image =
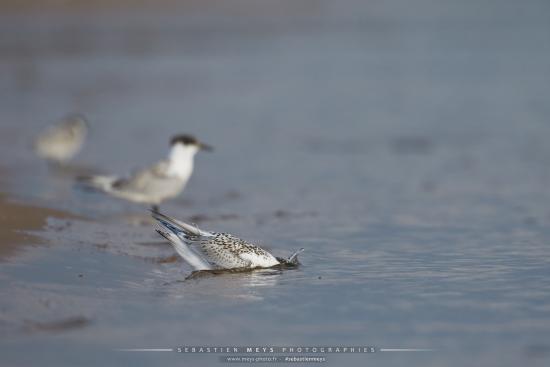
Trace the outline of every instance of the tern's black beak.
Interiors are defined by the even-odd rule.
[[[213,147],[207,144],[199,142],[198,145],[199,149],[202,150],[210,152],[214,150]]]

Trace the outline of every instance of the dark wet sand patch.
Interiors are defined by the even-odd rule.
[[[322,137],[324,138],[316,137],[308,138],[304,141],[303,148],[306,152],[317,154],[342,155],[364,155],[369,153],[371,148],[371,144],[363,139],[341,139],[330,137],[332,138]]]
[[[154,261],[155,262],[159,264],[174,263],[182,261],[181,257],[178,255],[169,255],[171,256],[155,258]]]
[[[24,320],[24,332],[61,332],[79,329],[81,329],[87,326],[91,323],[90,319],[83,316],[74,316],[53,321],[43,322],[28,320]]]
[[[305,218],[312,218],[316,217],[320,214],[315,211],[303,211],[303,212],[284,210],[286,209],[279,209],[264,215],[258,216],[254,219],[257,225],[264,225],[272,220],[297,220]]]
[[[390,144],[391,149],[393,153],[397,154],[410,155],[420,154],[421,155],[428,154],[432,153],[435,147],[435,143],[429,137],[421,136],[398,136],[391,139]]]
[[[541,343],[536,343],[538,344],[533,344],[525,346],[524,348],[524,352],[527,357],[535,359],[536,358],[544,358],[550,355],[550,345]]]
[[[75,216],[63,211],[20,203],[11,202],[4,194],[0,194],[0,260],[5,259],[15,254],[18,248],[26,245],[42,243],[42,240],[38,237],[27,232],[43,229],[46,226],[48,217],[54,217],[64,219],[71,219],[76,218]],[[62,230],[63,228],[56,228],[54,230]]]

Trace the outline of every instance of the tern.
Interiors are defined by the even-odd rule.
[[[204,270],[268,268],[280,265],[298,266],[298,254],[302,252],[303,248],[295,252],[287,259],[276,257],[269,252],[253,244],[227,233],[218,233],[201,230],[195,226],[170,217],[157,211],[152,210],[152,215],[158,222],[157,232],[171,243],[178,254],[197,271]]]
[[[67,116],[55,124],[49,126],[36,137],[33,144],[33,149],[38,156],[54,163],[64,163],[72,159],[75,155],[79,153],[83,146],[88,133],[88,124],[86,120],[83,116],[75,114]]]
[[[123,177],[111,175],[107,176],[92,176],[80,177],[80,181],[95,189],[99,190],[115,197],[138,203],[151,205],[156,212],[160,204],[166,200],[176,197],[183,191],[193,171],[194,157],[199,150],[212,151],[212,147],[199,141],[191,135],[184,134],[175,136],[170,141],[171,148],[168,157],[148,167],[139,170],[127,177]]]

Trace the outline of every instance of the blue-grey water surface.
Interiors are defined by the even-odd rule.
[[[45,225],[0,261],[0,363],[4,366],[185,366],[221,365],[217,355],[115,352],[115,348],[163,348],[187,345],[372,345],[382,348],[430,348],[435,352],[328,355],[328,365],[421,366],[545,366],[550,360],[550,4],[546,1],[434,1],[345,1],[266,2],[248,9],[246,1],[176,12],[132,12],[5,14],[0,16],[0,189],[9,202],[66,212],[69,217],[48,214]],[[146,208],[82,190],[71,181],[76,171],[126,172],[165,156],[172,133],[190,132],[216,148],[214,153],[197,155],[195,173],[181,197],[162,206],[168,214],[195,222],[203,229],[230,232],[259,243],[282,257],[303,246],[300,269],[203,277],[183,281],[191,271],[154,232]],[[90,120],[92,135],[72,169],[55,169],[34,157],[28,146],[42,127],[73,111],[84,113]]]

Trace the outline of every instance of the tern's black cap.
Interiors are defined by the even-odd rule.
[[[187,134],[180,134],[182,135],[177,135],[171,138],[171,146],[180,143],[184,145],[194,145],[198,147],[199,149],[208,151],[212,151],[213,149],[212,147],[208,145],[197,140],[194,136]]]
[[[185,145],[197,145],[200,143],[199,142],[194,136],[186,134],[181,134],[183,135],[179,135],[172,137],[170,144],[173,145],[177,143],[181,143]]]

